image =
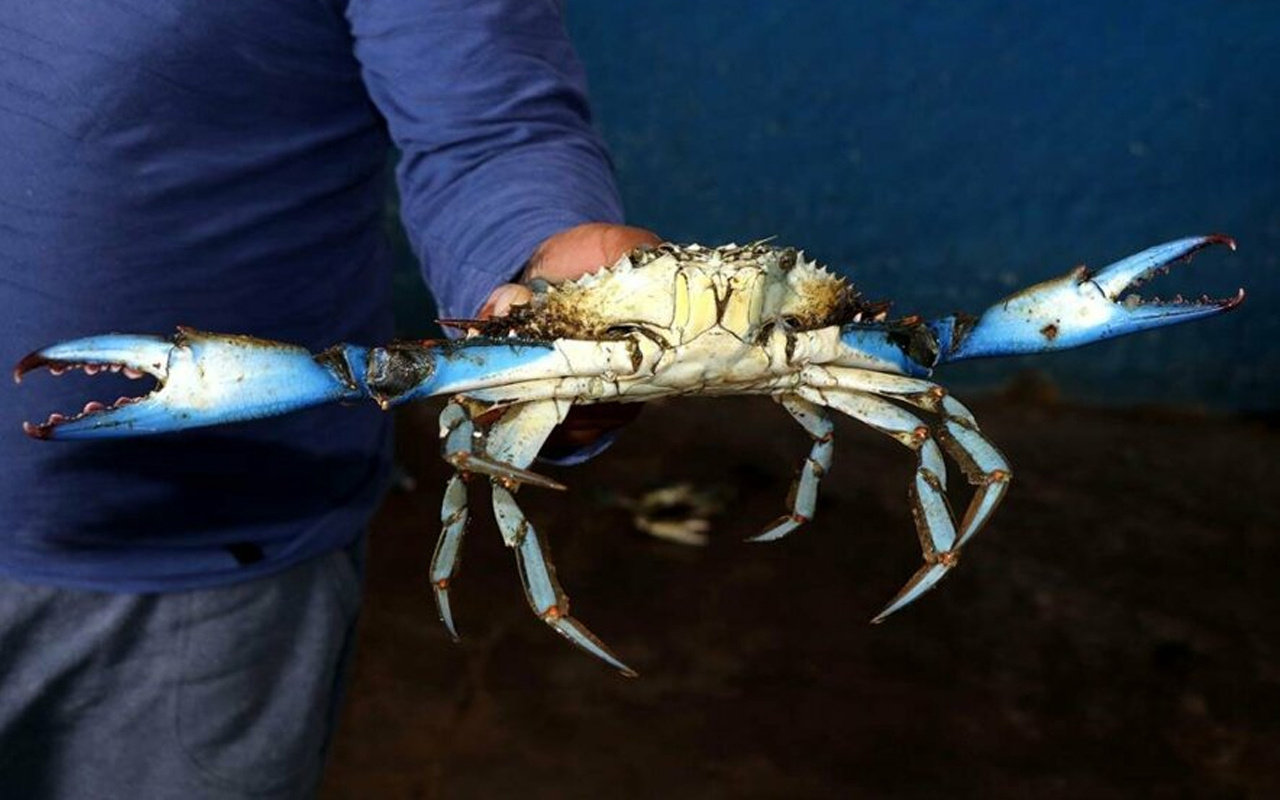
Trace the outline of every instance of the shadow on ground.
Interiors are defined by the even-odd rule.
[[[984,426],[1014,464],[1015,482],[1007,502],[940,589],[880,627],[866,623],[916,568],[919,556],[905,495],[913,459],[899,445],[851,422],[839,424],[835,464],[815,521],[778,544],[740,543],[776,517],[808,440],[786,415],[767,400],[682,401],[651,406],[613,450],[585,468],[550,471],[571,486],[566,495],[528,489],[519,495],[527,513],[548,537],[577,614],[642,674],[628,681],[575,650],[531,616],[480,489],[455,602],[465,642],[452,646],[436,617],[426,578],[446,468],[435,456],[433,408],[417,408],[400,420],[405,460],[420,488],[390,497],[374,525],[366,608],[349,702],[327,775],[324,798],[831,797],[1280,797],[1280,562],[1279,431],[1273,424],[1164,412],[1090,410],[1007,398],[972,404]],[[637,534],[616,496],[679,481],[722,488],[737,497],[703,550],[666,543]]]

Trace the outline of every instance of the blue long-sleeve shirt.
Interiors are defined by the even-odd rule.
[[[5,3],[0,19],[0,364],[57,341],[103,332],[169,333],[180,325],[292,341],[317,350],[340,340],[374,344],[391,338],[389,267],[383,234],[384,168],[392,141],[402,151],[397,171],[403,219],[429,285],[445,316],[472,316],[493,288],[514,276],[539,242],[558,231],[586,221],[620,221],[621,213],[603,146],[590,126],[583,77],[554,0],[220,0],[61,0]],[[287,417],[157,438],[75,443],[37,442],[22,435],[21,422],[139,391],[119,375],[37,375],[0,393],[0,574],[36,582],[121,591],[168,590],[229,582],[271,572],[348,543],[362,528],[381,494],[389,443],[389,419],[373,407],[325,407]]]

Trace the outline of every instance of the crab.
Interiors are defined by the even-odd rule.
[[[915,316],[889,319],[887,303],[867,301],[850,283],[797,251],[762,241],[742,246],[664,245],[632,252],[613,265],[569,283],[535,286],[533,300],[502,319],[462,322],[477,334],[465,339],[399,343],[377,348],[341,343],[317,354],[289,344],[182,328],[172,337],[109,334],[74,340],[36,351],[17,364],[15,380],[36,368],[122,371],[155,377],[154,391],[109,405],[89,402],[81,413],[23,426],[35,438],[63,440],[146,435],[284,414],[323,403],[372,399],[384,409],[421,398],[450,396],[439,418],[444,459],[456,470],[444,490],[441,533],[429,570],[444,627],[457,639],[450,594],[468,521],[468,479],[491,481],[493,508],[503,540],[515,553],[527,599],[538,617],[577,646],[628,675],[636,674],[573,615],[542,537],[515,502],[519,486],[565,488],[531,469],[548,435],[576,404],[638,402],[678,395],[770,395],[813,440],[783,514],[753,540],[776,541],[813,518],[819,483],[832,464],[834,413],[854,418],[904,445],[916,458],[908,493],[924,563],[872,621],[880,622],[932,589],[957,563],[961,552],[990,519],[1010,485],[1012,469],[967,408],[927,376],[939,365],[972,358],[1061,350],[1146,329],[1203,318],[1238,307],[1245,293],[1224,299],[1144,301],[1130,290],[1208,245],[1236,246],[1226,235],[1183,238],[1153,247],[1094,272],[1083,267],[1005,298],[977,317],[958,314],[927,321]],[[953,515],[946,493],[948,456],[973,488],[964,513]]]

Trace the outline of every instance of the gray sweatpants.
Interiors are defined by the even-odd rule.
[[[278,575],[220,588],[141,596],[38,587],[0,578],[0,799],[143,800],[312,797],[315,793],[339,702],[360,600],[362,568],[359,545],[298,566]]]

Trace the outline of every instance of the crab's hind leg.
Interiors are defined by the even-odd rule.
[[[773,541],[782,538],[813,517],[820,480],[830,468],[833,449],[833,423],[825,408],[794,395],[782,395],[777,400],[809,434],[814,442],[789,495],[790,512],[772,523],[761,533],[747,540],[756,542]]]
[[[514,550],[528,601],[537,616],[576,646],[604,661],[629,677],[637,674],[616,656],[584,625],[569,614],[569,599],[556,578],[549,551],[516,502],[514,495],[522,481],[518,477],[495,476],[491,478],[495,516],[506,544]],[[504,412],[489,430],[485,447],[489,459],[522,469],[532,463],[547,437],[568,411],[572,403],[564,400],[544,400],[514,406]]]

